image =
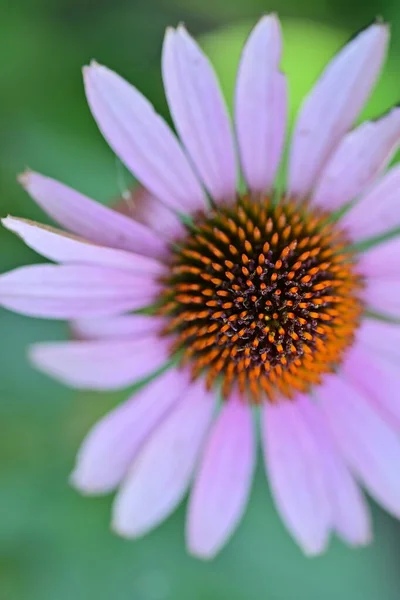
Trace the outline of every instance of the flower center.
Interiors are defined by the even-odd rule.
[[[306,392],[313,385],[320,383],[322,375],[334,371],[342,359],[344,351],[351,345],[363,308],[359,293],[363,285],[361,277],[356,273],[354,257],[348,247],[349,241],[328,215],[288,201],[276,204],[269,199],[255,200],[246,195],[238,199],[236,203],[197,217],[194,224],[173,252],[162,300],[162,311],[170,320],[165,332],[175,335],[173,351],[180,351],[183,361],[191,364],[194,377],[204,373],[210,386],[221,378],[223,397],[227,397],[232,386],[237,384],[242,392],[255,404],[267,397],[271,402],[283,396],[291,398],[295,391]]]

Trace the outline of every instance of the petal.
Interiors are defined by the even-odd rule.
[[[380,72],[385,57],[388,40],[388,30],[385,25],[377,23],[363,31],[340,51],[328,65],[302,106],[294,132],[289,167],[289,195],[303,198],[308,195],[322,169],[343,136],[353,123],[368,98]]]
[[[390,278],[380,279],[367,279],[367,284],[363,294],[367,305],[373,312],[382,314],[391,318],[400,318],[400,279],[397,273],[396,275]]]
[[[153,107],[141,93],[115,73],[103,66],[93,63],[84,69],[84,80],[87,99],[93,115],[102,133],[112,149],[132,172],[150,192],[170,207],[179,211],[194,211],[205,207],[204,193],[191,168],[177,140],[163,119],[156,114]]]
[[[236,196],[236,181],[237,177],[235,153],[232,133],[226,106],[214,71],[208,59],[181,24],[176,30],[168,28],[165,36],[162,59],[162,71],[165,90],[172,117],[178,132],[198,172],[211,196],[216,200],[234,200]]]
[[[395,108],[379,120],[364,123],[345,136],[329,160],[322,173],[312,197],[313,203],[329,210],[336,210],[358,196],[374,181],[387,165],[400,143],[400,109]]]
[[[285,135],[287,112],[287,80],[279,70],[282,46],[282,36],[278,18],[274,14],[262,18],[251,33],[242,53],[237,78],[235,102],[235,119],[242,169],[249,188],[256,193],[264,192],[272,187],[282,153]]]
[[[366,396],[353,386],[336,376],[331,376],[320,390],[321,405],[324,410],[338,446],[351,467],[368,489],[371,494],[384,508],[395,516],[400,517],[400,479],[398,466],[400,462],[400,441],[395,433],[383,418],[371,405]]]
[[[187,390],[186,396],[156,429],[143,447],[116,498],[113,511],[113,529],[121,535],[129,537],[136,537],[144,534],[162,522],[177,506],[185,494],[187,489],[215,409],[215,399],[205,388],[202,382],[198,381]]]
[[[26,190],[43,210],[62,226],[76,234],[94,243],[139,253],[148,256],[155,257],[164,256],[166,249],[165,244],[148,228],[102,205],[57,181],[33,172],[29,171],[20,176],[19,180]]]
[[[377,353],[397,366],[400,362],[400,326],[396,324],[390,324],[374,319],[365,319],[357,332],[357,339],[371,351]]]
[[[51,260],[62,263],[89,264],[126,270],[156,276],[164,273],[164,269],[161,263],[154,259],[134,253],[96,245],[80,238],[74,237],[59,230],[30,221],[9,216],[1,220],[2,224],[8,229],[20,236],[27,245],[43,256]]]
[[[30,357],[35,367],[52,377],[71,387],[98,390],[113,390],[126,387],[151,374],[165,364],[169,357],[168,342],[158,337],[149,335],[133,341],[125,340],[53,342],[41,343],[30,346]]]
[[[267,403],[263,412],[263,442],[266,467],[277,508],[288,530],[306,554],[311,555],[321,553],[327,547],[331,518],[331,510],[323,465],[315,433],[308,425],[295,399],[291,401],[282,400],[275,404]]]
[[[376,280],[372,285],[379,285],[379,280],[384,288],[386,279],[391,279],[400,281],[400,236],[384,241],[370,248],[358,256],[358,267],[369,279]]]
[[[127,473],[135,456],[144,442],[161,420],[181,398],[184,391],[190,382],[186,374],[173,368],[160,375],[146,386],[100,420],[90,431],[78,452],[76,465],[71,477],[71,483],[81,491],[88,494],[102,494],[113,490]]]
[[[313,431],[319,447],[319,452],[324,469],[326,484],[328,489],[332,513],[332,524],[341,538],[351,545],[365,545],[371,541],[371,521],[368,506],[362,493],[348,469],[335,445],[325,419],[318,406],[311,402],[309,398],[302,396],[296,399],[309,428]]]
[[[187,527],[187,544],[190,552],[196,556],[208,559],[214,557],[234,531],[242,516],[248,500],[256,459],[255,444],[251,408],[238,397],[233,396],[225,403],[209,435],[190,499]]]
[[[359,241],[367,238],[384,234],[390,230],[400,225],[400,165],[396,165],[379,181],[355,204],[351,208],[342,218],[341,223],[349,232],[353,241]]]
[[[18,268],[0,276],[0,306],[29,316],[59,319],[75,319],[88,316],[92,317],[116,314],[141,308],[154,302],[159,292],[159,285],[144,276],[121,270],[95,266],[79,265],[50,265],[46,264]]]
[[[398,365],[381,356],[378,347],[375,352],[369,349],[368,346],[358,343],[351,350],[348,354],[345,361],[342,366],[343,371],[350,382],[373,402],[374,406],[379,410],[388,421],[388,423],[394,425],[398,430],[400,427],[400,403],[398,399],[398,392],[400,385],[400,375],[398,369]]]
[[[132,192],[127,190],[114,208],[119,212],[139,222],[148,227],[166,240],[173,242],[185,235],[186,231],[185,227],[181,219],[170,209],[162,203],[142,186],[138,185]]]
[[[164,318],[151,315],[135,315],[123,315],[105,318],[92,318],[78,320],[71,323],[71,327],[75,337],[81,339],[94,340],[98,339],[102,340],[115,339],[134,338],[152,333],[156,333],[161,332],[166,323]]]

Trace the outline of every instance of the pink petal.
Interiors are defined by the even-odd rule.
[[[323,552],[327,546],[331,520],[331,507],[325,477],[325,473],[316,434],[306,421],[296,401],[282,400],[275,404],[267,403],[263,412],[263,442],[266,467],[272,491],[277,508],[288,530],[306,554],[313,555]]]
[[[381,356],[379,346],[373,351],[360,342],[351,349],[347,356],[346,360],[342,366],[343,371],[351,383],[371,400],[376,408],[388,421],[388,423],[394,425],[398,430],[400,427],[400,403],[398,397],[398,392],[400,385],[400,375],[397,364],[384,357]]]
[[[169,357],[169,344],[166,340],[150,335],[133,341],[127,340],[52,342],[34,344],[30,349],[30,357],[36,368],[71,387],[78,388],[101,390],[113,390],[126,387],[151,374],[165,364]]]
[[[359,390],[337,376],[331,376],[320,390],[321,405],[324,410],[338,446],[355,473],[363,482],[373,497],[387,510],[396,516],[400,518],[400,477],[399,473],[400,455],[400,442],[397,435],[378,412],[373,408],[365,395],[361,394]]]
[[[312,197],[313,203],[329,210],[336,210],[361,194],[378,176],[388,164],[400,142],[400,109],[394,109],[379,120],[365,123],[346,135],[330,158],[322,173]]]
[[[71,322],[71,327],[75,337],[82,339],[93,340],[98,339],[103,340],[114,339],[135,338],[152,333],[158,333],[162,330],[166,323],[164,318],[151,315],[123,315],[105,318],[89,318]]]
[[[112,149],[148,190],[170,207],[179,211],[195,211],[205,207],[205,199],[203,191],[192,170],[186,157],[177,140],[163,119],[156,114],[153,107],[141,93],[115,73],[103,66],[93,63],[84,69],[84,77],[87,99],[93,115],[101,131]]]
[[[214,71],[207,58],[181,24],[176,30],[168,28],[165,36],[162,60],[162,69],[165,91],[172,116],[178,132],[196,168],[211,196],[216,200],[234,200],[236,196],[236,181],[237,177],[235,153],[232,133],[226,106]]]
[[[389,278],[371,278],[367,279],[367,284],[363,293],[367,307],[376,313],[379,313],[385,316],[396,319],[400,318],[400,278],[397,274]]]
[[[368,98],[380,72],[385,57],[388,40],[388,30],[385,25],[377,23],[362,32],[339,52],[328,65],[302,106],[293,137],[289,169],[289,194],[298,197],[306,197],[310,192],[319,174],[343,136],[353,123]]]
[[[296,398],[303,416],[307,423],[309,428],[314,434],[319,446],[319,453],[324,469],[326,484],[329,493],[332,515],[332,526],[342,538],[351,545],[365,545],[371,541],[371,524],[368,506],[362,493],[348,469],[335,445],[325,419],[318,406],[305,396]]]
[[[400,325],[388,323],[374,319],[365,319],[362,324],[357,333],[357,339],[371,351],[375,352],[397,365],[400,363]]]
[[[358,264],[360,271],[366,275],[370,280],[374,280],[370,285],[379,285],[379,281],[384,288],[386,279],[400,280],[400,236],[384,241],[372,247],[359,255],[358,260]]]
[[[251,409],[241,398],[234,396],[225,403],[210,433],[201,461],[190,500],[187,527],[187,543],[190,552],[196,556],[209,559],[215,556],[236,528],[244,512],[248,500],[256,460],[255,443]]]
[[[96,266],[78,265],[50,265],[46,264],[18,268],[0,276],[0,305],[9,309],[29,316],[59,319],[75,319],[88,316],[92,317],[116,314],[141,308],[154,302],[159,292],[159,285],[145,277],[126,271]]]
[[[242,169],[249,188],[257,194],[272,188],[277,169],[281,158],[285,135],[287,112],[287,84],[284,76],[279,69],[282,47],[282,36],[278,18],[274,14],[262,18],[251,33],[242,53],[237,79],[235,103],[235,118]]]
[[[184,236],[187,231],[182,221],[177,215],[143,187],[139,185],[131,192],[127,191],[115,207],[115,209],[129,217],[148,227],[163,238],[171,242],[175,242],[179,238]]]
[[[103,417],[91,430],[85,439],[78,453],[76,465],[71,477],[71,483],[81,491],[88,494],[102,494],[113,490],[126,474],[134,458],[142,445],[153,430],[181,398],[183,393],[189,382],[187,374],[172,368],[159,376],[122,404]]]
[[[396,165],[361,198],[342,218],[341,223],[349,232],[353,240],[356,241],[384,234],[390,230],[400,225],[400,165]]]
[[[24,187],[41,208],[62,226],[89,241],[106,246],[127,250],[155,258],[164,256],[166,249],[165,244],[148,228],[96,202],[63,184],[34,172],[28,171],[18,178]]]
[[[165,270],[161,263],[154,259],[125,251],[96,245],[80,238],[76,238],[59,230],[23,219],[9,217],[2,219],[3,226],[20,236],[27,245],[43,256],[51,260],[62,263],[89,264],[127,270],[146,275],[155,276],[163,274]]]
[[[187,390],[186,396],[156,429],[141,450],[115,501],[113,513],[113,528],[121,535],[129,537],[141,536],[162,522],[176,507],[182,499],[188,487],[211,421],[215,407],[215,400],[213,394],[207,392],[202,382],[198,381]]]

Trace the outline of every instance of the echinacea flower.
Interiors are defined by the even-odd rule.
[[[229,538],[245,510],[256,462],[256,425],[253,416],[258,410],[266,469],[276,507],[289,531],[307,555],[323,552],[333,532],[350,545],[363,545],[371,539],[369,511],[360,484],[390,513],[400,518],[400,403],[398,399],[400,348],[400,327],[393,321],[400,316],[400,237],[377,241],[400,223],[400,166],[384,172],[400,142],[400,108],[351,130],[380,73],[388,42],[388,27],[377,22],[358,35],[331,61],[300,109],[289,153],[287,183],[283,193],[274,184],[283,151],[286,127],[287,89],[285,76],[280,72],[281,32],[277,17],[267,15],[256,26],[244,47],[238,71],[234,108],[236,143],[216,77],[206,57],[182,26],[166,31],[161,68],[167,99],[180,142],[142,94],[110,70],[94,63],[84,69],[85,90],[93,116],[111,148],[146,188],[135,211],[136,220],[99,204],[62,184],[29,171],[20,180],[35,201],[70,234],[10,216],[2,222],[41,255],[57,263],[23,267],[0,276],[0,303],[11,310],[32,316],[70,320],[75,340],[34,345],[30,353],[36,367],[75,388],[102,390],[122,389],[148,377],[153,379],[95,425],[81,447],[71,481],[83,493],[96,494],[118,490],[113,509],[113,528],[122,535],[135,538],[152,529],[173,511],[194,481],[189,499],[186,535],[189,552],[204,558],[214,556]],[[236,147],[247,191],[239,193]]]

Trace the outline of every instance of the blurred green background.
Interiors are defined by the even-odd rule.
[[[311,560],[303,557],[275,515],[261,467],[258,472],[247,515],[233,539],[213,563],[201,563],[185,555],[183,533],[184,506],[162,526],[143,540],[128,542],[117,538],[109,531],[110,498],[82,498],[67,485],[76,450],[89,427],[124,395],[77,393],[65,389],[32,370],[26,359],[26,346],[33,341],[66,337],[66,327],[60,323],[30,320],[0,310],[0,596],[2,600],[234,600],[349,600],[398,600],[400,593],[400,525],[374,507],[375,543],[367,549],[351,551],[335,540],[325,556]],[[230,99],[240,46],[260,14],[274,10],[282,17],[286,41],[284,65],[290,76],[292,113],[325,62],[354,33],[379,15],[392,24],[393,39],[384,76],[365,114],[375,116],[400,99],[400,6],[398,0],[279,0],[20,0],[1,0],[0,36],[1,76],[0,145],[0,212],[43,220],[43,216],[15,182],[16,174],[28,166],[55,177],[106,203],[131,181],[100,136],[86,106],[81,79],[81,66],[93,58],[115,69],[136,84],[165,116],[167,112],[160,77],[160,50],[165,27],[183,20],[213,58]],[[8,232],[0,230],[0,271],[39,259]]]

